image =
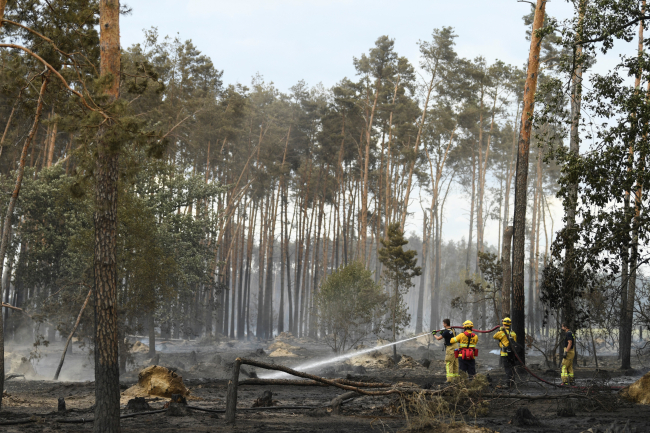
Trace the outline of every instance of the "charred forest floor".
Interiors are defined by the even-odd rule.
[[[601,391],[589,398],[570,396],[584,394],[583,390],[567,390],[544,385],[522,370],[516,388],[508,391],[497,388],[505,376],[499,366],[499,357],[484,350],[478,359],[478,373],[486,376],[491,384],[483,392],[491,396],[485,399],[486,409],[481,416],[459,415],[455,419],[468,425],[430,425],[410,430],[398,396],[361,396],[343,403],[340,415],[331,414],[325,406],[345,390],[316,386],[240,385],[237,409],[250,408],[265,391],[272,391],[274,407],[308,407],[312,409],[262,409],[258,411],[238,411],[236,425],[225,425],[224,414],[191,410],[188,416],[174,417],[161,413],[122,419],[122,432],[387,432],[410,431],[435,432],[587,432],[602,432],[613,425],[622,428],[627,424],[630,432],[650,432],[650,412],[647,407],[622,401],[616,391]],[[88,420],[93,418],[94,386],[89,354],[76,347],[66,360],[61,381],[52,381],[51,367],[58,362],[61,348],[53,343],[35,367],[38,376],[28,380],[18,377],[6,381],[0,423],[0,432],[92,431],[92,423],[61,423],[56,420]],[[294,367],[306,362],[333,357],[331,350],[315,342],[303,339],[288,340],[293,357],[271,357],[273,341],[237,343],[231,341],[206,343],[192,342],[164,342],[160,344],[158,358],[151,359],[146,352],[133,353],[133,363],[120,378],[123,390],[136,383],[138,370],[156,361],[160,365],[175,369],[191,392],[188,401],[189,406],[213,410],[225,410],[227,386],[233,360],[237,357],[249,357],[260,361]],[[439,345],[419,345],[417,341],[399,348],[398,353],[404,356],[398,365],[387,365],[371,361],[331,364],[309,371],[314,374],[332,378],[348,378],[356,381],[407,382],[429,389],[445,388],[444,355]],[[600,356],[598,370],[592,362],[579,361],[575,368],[578,386],[622,386],[632,383],[648,371],[638,364],[633,371],[622,372],[618,369],[616,356]],[[559,384],[559,369],[542,369],[542,356],[528,355],[528,363],[536,374]],[[515,415],[520,408],[527,408],[536,419],[528,425],[519,425]],[[152,411],[162,409],[169,399],[153,397],[147,399]],[[67,412],[56,412],[59,397],[65,398]],[[2,426],[6,422],[30,419],[32,423]],[[429,369],[417,361],[430,360]],[[127,398],[123,397],[123,414],[129,414],[125,407]],[[9,347],[9,351],[19,352],[25,348]],[[256,369],[258,376],[265,377],[264,370]],[[244,365],[247,374],[254,369]]]

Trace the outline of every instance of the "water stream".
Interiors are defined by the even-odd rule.
[[[298,371],[305,372],[325,365],[342,361],[361,355],[375,351],[421,337],[429,333],[423,333],[425,334],[418,335],[394,342],[362,350],[333,357],[318,361],[313,361],[296,366],[291,368]],[[285,377],[292,377],[285,372],[270,372],[266,374],[260,374],[259,377],[265,379],[277,379]]]

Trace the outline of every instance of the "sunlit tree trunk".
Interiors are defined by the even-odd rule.
[[[104,138],[111,126],[112,121],[106,121],[98,133],[98,145],[95,172],[96,185],[95,196],[95,214],[94,218],[95,232],[94,280],[95,284],[95,398],[96,404],[93,430],[98,433],[120,432],[120,400],[118,346],[117,281],[116,245],[117,237],[117,200],[119,165],[119,152],[111,141]],[[99,18],[101,55],[100,68],[102,78],[110,83],[106,92],[110,103],[119,97],[121,67],[119,22],[120,6],[119,0],[99,0],[100,20]]]
[[[521,341],[525,341],[525,302],[524,281],[525,239],[529,154],[535,99],[537,85],[542,37],[540,31],[543,25],[545,14],[546,0],[537,0],[535,8],[535,14],[532,31],[526,81],[524,92],[524,107],[522,111],[521,127],[518,148],[515,189],[514,229],[513,250],[513,309],[512,313],[513,329]],[[517,348],[518,355],[525,363],[525,352],[522,346]]]

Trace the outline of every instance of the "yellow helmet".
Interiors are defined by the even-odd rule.
[[[470,320],[466,320],[463,324],[463,327],[466,328],[471,328],[469,329],[473,328],[473,324]]]
[[[510,318],[508,317],[507,317],[502,320],[502,324],[506,326],[510,326],[511,324],[512,323]]]

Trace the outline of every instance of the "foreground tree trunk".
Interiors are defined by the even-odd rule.
[[[578,192],[578,184],[577,179],[569,184],[568,202],[565,206],[566,210],[566,257],[563,272],[563,288],[571,293],[575,291],[574,282],[575,265],[574,261],[575,251],[574,247],[575,239],[575,226]],[[569,148],[572,158],[578,158],[580,142],[579,131],[581,112],[582,76],[583,72],[582,61],[583,63],[582,54],[583,50],[582,45],[576,45],[576,68],[572,77],[571,118],[571,126]],[[567,321],[570,329],[575,329],[573,301],[565,305],[562,311],[562,315],[563,321]],[[587,0],[581,0],[579,7],[579,17],[580,27],[578,30],[578,41],[581,39],[582,27]],[[572,299],[574,296],[568,295]]]
[[[524,92],[524,109],[522,110],[521,129],[518,146],[518,156],[516,170],[514,222],[513,257],[513,309],[512,313],[513,329],[521,341],[525,341],[525,302],[524,279],[525,244],[525,230],[526,218],[529,154],[531,133],[539,66],[539,60],[542,38],[539,31],[543,25],[545,13],[546,0],[537,0],[531,38],[527,75]],[[523,346],[518,346],[517,349],[520,359],[525,363],[525,351]]]
[[[14,190],[10,199],[4,223],[4,229],[2,235],[2,240],[0,246],[0,265],[4,265],[4,260],[8,246],[11,230],[11,222],[17,199],[21,189],[28,150],[38,129],[39,121],[42,113],[43,105],[43,98],[47,87],[49,72],[45,74],[39,95],[35,117],[32,127],[25,141],[22,151]],[[4,326],[2,314],[0,314],[0,408],[2,400],[2,392],[4,389]],[[0,289],[0,299],[4,299],[2,291],[9,290],[8,286]],[[4,4],[0,4],[0,14],[4,13]]]
[[[631,369],[631,351],[633,327],[633,320],[638,259],[639,225],[639,220],[642,191],[642,180],[638,178],[637,189],[634,196],[635,202],[633,217],[630,205],[630,191],[626,192],[624,201],[625,213],[629,216],[627,220],[632,223],[632,235],[629,246],[625,245],[622,257],[623,265],[621,269],[629,274],[621,276],[622,286],[621,325],[620,345],[621,369]],[[640,21],[639,25],[638,46],[638,58],[642,59],[644,48],[644,21]],[[641,76],[640,70],[635,77],[635,91],[640,92]],[[638,172],[643,173],[645,156],[642,151],[639,163],[641,168]],[[634,144],[629,147],[630,161],[634,161]],[[641,13],[645,14],[646,0],[641,2]]]
[[[512,281],[511,270],[512,272],[510,260],[513,231],[513,226],[509,226],[504,229],[503,235],[502,258],[502,271],[503,273],[501,295],[502,301],[502,316],[506,317],[510,316],[511,298],[511,285]]]
[[[118,171],[119,149],[115,148],[114,137],[108,138],[112,122],[108,121],[100,129],[98,136],[98,145],[95,172],[96,181],[95,194],[95,214],[94,218],[95,232],[94,265],[95,307],[95,392],[96,405],[93,429],[97,433],[120,433],[120,398],[118,348],[117,282],[116,253]],[[119,98],[120,68],[119,0],[100,0],[100,40],[101,56],[100,71],[103,78],[110,78],[110,86],[106,92],[111,103]]]

